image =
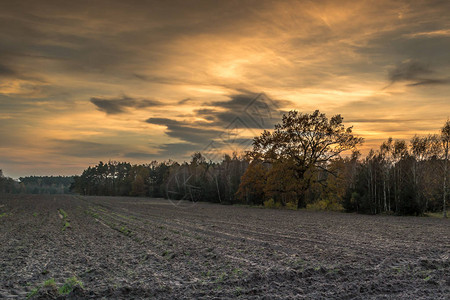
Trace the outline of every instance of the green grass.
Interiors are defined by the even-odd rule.
[[[29,299],[36,295],[39,291],[41,287],[37,287],[35,288],[27,294],[26,300],[27,299]]]
[[[66,295],[72,292],[74,288],[78,286],[79,287],[83,289],[83,283],[75,276],[74,276],[67,279],[63,286],[62,286],[58,289],[58,293],[62,295]]]
[[[32,290],[28,293],[26,299],[29,299],[37,295],[38,292],[44,287],[49,287],[57,289],[56,288],[56,283],[54,279],[55,278],[51,278],[47,280],[42,284],[43,285],[38,286]]]
[[[236,296],[240,296],[241,295],[243,290],[242,287],[236,287],[235,292]]]
[[[49,278],[51,279],[46,280],[43,285],[45,287],[56,287],[56,284],[54,278]]]
[[[71,226],[68,219],[68,215],[63,209],[59,209],[58,211],[61,216],[63,217],[63,222],[64,220],[62,231],[64,231],[68,228],[71,228]]]
[[[61,215],[63,216],[63,219],[67,219],[68,218],[68,214],[62,209],[60,209],[58,210]]]
[[[167,259],[171,259],[175,258],[176,254],[174,252],[167,250],[165,250],[162,254],[161,256],[166,258]]]
[[[120,232],[127,236],[131,235],[131,231],[124,226],[122,226],[119,228],[119,232]]]
[[[67,228],[71,228],[71,226],[69,222],[67,221],[65,221],[62,229],[64,232]]]

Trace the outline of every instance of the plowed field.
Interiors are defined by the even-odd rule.
[[[301,211],[275,210],[238,206],[227,206],[203,203],[175,203],[162,199],[105,197],[8,195],[0,197],[0,298],[62,298],[85,299],[93,298],[118,299],[210,299],[214,298],[271,299],[399,299],[450,299],[450,221],[441,219],[421,217],[372,216],[351,214]]]

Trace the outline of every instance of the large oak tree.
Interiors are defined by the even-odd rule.
[[[253,149],[247,153],[250,159],[264,162],[272,165],[287,161],[294,170],[295,179],[302,183],[299,185],[297,206],[301,207],[305,205],[304,197],[305,193],[311,185],[318,177],[313,175],[316,171],[322,171],[329,172],[328,166],[331,161],[341,158],[341,155],[344,151],[355,150],[357,146],[363,142],[362,138],[354,136],[352,132],[352,127],[345,127],[343,124],[343,119],[340,115],[336,115],[328,119],[325,114],[317,110],[311,114],[295,111],[291,111],[284,115],[281,123],[276,125],[273,132],[265,130],[259,137],[255,137],[253,141]]]

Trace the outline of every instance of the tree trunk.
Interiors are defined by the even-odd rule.
[[[302,189],[298,194],[297,208],[299,209],[302,208],[306,207],[306,193],[307,189]]]

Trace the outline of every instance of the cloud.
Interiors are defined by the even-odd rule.
[[[408,86],[412,86],[429,85],[439,85],[448,84],[450,83],[450,79],[423,79],[419,81],[414,83],[408,84]]]
[[[4,65],[0,64],[0,77],[7,77],[16,75],[16,72],[14,71],[10,68]]]
[[[186,98],[181,100],[177,103],[180,105],[186,104],[187,103],[193,99],[190,98]]]
[[[441,30],[426,31],[422,32],[418,32],[409,34],[405,34],[405,36],[410,38],[425,37],[450,37],[450,29],[439,29]]]
[[[432,78],[435,72],[426,65],[418,61],[407,61],[398,65],[393,69],[389,72],[388,77],[392,84],[397,82],[410,81],[414,82],[407,85],[409,86],[432,85],[446,84],[450,83],[450,79]]]
[[[220,130],[212,129],[204,122],[197,122],[177,121],[172,119],[158,118],[150,118],[146,120],[146,123],[167,126],[166,134],[171,137],[178,138],[185,141],[196,144],[205,144],[212,139],[216,138],[223,132]]]
[[[145,121],[150,124],[169,126],[170,125],[177,125],[182,126],[186,124],[184,123],[176,120],[165,118],[150,118]]]
[[[248,148],[251,144],[252,138],[257,135],[263,129],[272,129],[274,124],[280,121],[281,117],[281,113],[280,106],[290,104],[290,101],[278,100],[273,100],[264,94],[253,93],[248,91],[241,91],[238,93],[229,95],[227,100],[214,101],[210,101],[202,103],[199,108],[194,110],[193,114],[185,116],[188,119],[178,120],[171,118],[150,118],[146,120],[147,123],[167,127],[165,132],[169,137],[177,138],[186,142],[177,144],[169,143],[160,146],[160,153],[175,151],[178,153],[178,146],[180,151],[201,151],[212,157],[216,155],[207,149],[209,144],[214,143],[215,147],[220,147],[219,158],[224,154],[222,152],[230,153],[234,151],[239,152]]]
[[[264,94],[246,92],[244,93],[230,95],[228,100],[218,101],[212,101],[203,103],[200,108],[194,110],[191,120],[186,120],[180,121],[168,118],[150,118],[145,121],[150,124],[161,125],[167,128],[166,133],[168,136],[178,138],[185,141],[197,144],[205,144],[214,139],[224,139],[223,136],[236,131],[242,132],[246,129],[252,131],[252,129],[272,129],[275,123],[280,122],[282,111],[278,105],[287,105],[290,101],[278,100],[272,100]]]
[[[389,79],[393,82],[401,81],[414,80],[423,75],[427,75],[433,73],[428,67],[421,63],[416,61],[409,61],[400,64],[394,69],[389,72]]]
[[[102,98],[98,98],[94,97],[90,99],[91,103],[97,106],[97,109],[104,112],[108,114],[118,114],[126,112],[126,108],[133,108],[137,109],[142,108],[154,107],[163,105],[162,103],[156,100],[140,99],[133,98],[125,96],[121,98],[114,98],[110,99]]]
[[[281,120],[281,115],[286,112],[281,108],[292,105],[291,101],[272,99],[263,93],[255,93],[247,91],[243,91],[243,93],[230,95],[229,100],[225,101],[208,102],[204,103],[202,108],[196,110],[195,112],[198,116],[210,121],[217,126],[226,127],[237,120],[238,127],[243,128],[250,128],[267,129],[272,127]]]
[[[203,149],[200,145],[196,144],[188,143],[167,143],[169,144],[164,144],[160,146],[158,154],[153,156],[156,158],[156,157],[166,159],[166,158],[181,157],[185,159],[189,157],[195,152],[200,151]]]

